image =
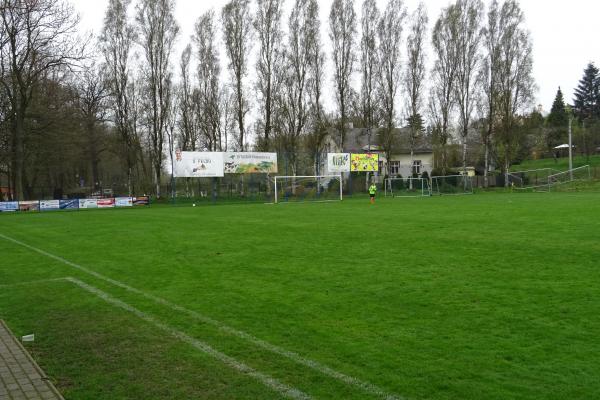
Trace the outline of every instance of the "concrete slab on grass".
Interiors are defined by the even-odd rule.
[[[29,354],[8,328],[4,322],[0,319],[0,400],[64,400],[63,398]]]

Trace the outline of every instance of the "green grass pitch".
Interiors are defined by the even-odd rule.
[[[410,199],[379,199],[374,207],[365,198],[318,204],[245,205],[186,207],[155,206],[139,209],[0,215],[0,315],[17,335],[36,333],[36,341],[27,347],[67,399],[271,399],[283,398],[352,399],[402,398],[407,399],[600,399],[600,193],[491,193],[472,196]],[[87,287],[65,280],[47,280],[72,276]]]

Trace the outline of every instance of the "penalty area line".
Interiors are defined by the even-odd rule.
[[[321,373],[348,385],[356,387],[372,395],[389,400],[402,400],[404,397],[389,393],[376,385],[371,383],[340,372],[328,366],[307,358],[295,352],[283,348],[256,337],[248,333],[229,326],[219,321],[164,299],[105,276],[97,272],[33,246],[0,233],[1,238],[76,269],[89,275],[132,293],[146,298],[173,310],[189,316],[201,322],[211,325],[228,334],[246,340],[258,347],[291,360],[299,364]],[[334,202],[338,200],[327,201]]]

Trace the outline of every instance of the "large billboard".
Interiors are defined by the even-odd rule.
[[[237,174],[260,173],[273,174],[278,172],[277,157],[276,153],[244,152],[229,152],[224,154],[224,172],[228,174]]]
[[[224,177],[224,162],[223,153],[219,152],[186,152],[176,151],[173,172],[173,176],[179,178]]]
[[[351,155],[348,153],[328,153],[328,167],[327,169],[328,173],[337,173],[350,172],[350,159]]]
[[[351,172],[377,172],[379,169],[379,154],[351,154]]]

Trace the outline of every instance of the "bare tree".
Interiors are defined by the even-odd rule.
[[[170,116],[172,96],[172,72],[170,66],[170,58],[175,40],[179,30],[174,14],[175,0],[143,0],[137,7],[136,17],[139,33],[138,39],[143,52],[146,63],[142,67],[146,83],[145,88],[146,100],[148,104],[148,133],[151,147],[150,152],[152,162],[157,198],[161,195],[160,188],[164,154],[164,144],[166,125]]]
[[[340,148],[344,148],[347,125],[348,110],[352,93],[351,82],[351,76],[354,70],[355,54],[356,16],[353,0],[334,0],[332,4],[329,17],[330,37],[333,48],[332,55],[334,66],[334,81],[339,114],[339,122],[338,126],[340,137]]]
[[[462,152],[463,170],[466,175],[467,159],[467,141],[474,108],[476,102],[477,76],[481,61],[481,26],[484,13],[484,4],[479,0],[457,0],[456,9],[458,15],[456,52],[457,66],[455,94],[459,112],[460,131],[462,142]]]
[[[310,79],[313,41],[315,36],[314,31],[315,15],[311,15],[315,10],[310,8],[309,0],[296,0],[289,18],[289,38],[288,45],[285,51],[284,65],[281,72],[283,85],[278,104],[279,112],[278,141],[285,151],[293,173],[296,174],[297,170],[298,150],[301,143],[301,137],[306,131],[309,116],[310,96],[309,85]]]
[[[459,14],[456,5],[452,5],[443,9],[433,29],[432,42],[434,53],[434,66],[432,72],[432,85],[429,108],[435,121],[437,143],[441,148],[442,152],[441,157],[442,172],[445,173],[447,165],[446,146],[450,137],[450,124],[451,114],[455,104],[455,89],[457,77],[458,63],[457,51]]]
[[[226,52],[229,59],[229,69],[231,73],[232,85],[236,98],[236,109],[238,130],[237,135],[237,146],[240,151],[244,151],[246,142],[245,131],[245,117],[249,110],[249,105],[248,100],[245,94],[244,79],[247,74],[248,55],[250,50],[251,37],[250,39],[252,24],[249,5],[250,0],[232,0],[222,9],[222,18]]]
[[[220,101],[221,103],[220,75],[221,71],[219,53],[216,40],[216,33],[217,31],[215,13],[211,10],[202,15],[196,24],[196,30],[194,40],[197,49],[199,90],[198,117],[200,120],[200,128],[206,147],[212,151],[220,151],[222,147],[220,136],[221,112]]]
[[[257,76],[256,88],[260,96],[261,128],[259,134],[259,139],[258,147],[263,150],[269,150],[271,146],[270,142],[273,126],[273,115],[275,110],[274,93],[277,92],[280,84],[276,78],[281,75],[276,73],[276,68],[282,61],[283,52],[281,46],[282,46],[283,34],[281,27],[283,0],[257,0],[257,12],[254,24],[255,29],[257,33],[260,45],[258,61],[256,66]]]
[[[421,113],[421,109],[423,101],[423,93],[426,74],[426,54],[425,43],[427,31],[428,21],[427,11],[424,3],[420,3],[418,7],[411,17],[410,31],[407,41],[407,66],[405,78],[405,89],[407,94],[408,110],[409,114],[408,118],[409,136],[409,143],[411,155],[411,166],[414,162],[414,153],[417,141],[424,128],[423,119]]]
[[[194,97],[194,87],[192,83],[192,78],[190,70],[190,63],[192,55],[192,47],[189,43],[182,52],[180,62],[180,82],[177,102],[179,106],[174,109],[178,111],[179,117],[176,125],[179,132],[177,143],[180,149],[184,151],[194,150],[198,139],[198,133],[197,126],[195,122]]]
[[[319,6],[317,0],[309,0],[308,5],[308,17],[311,21],[308,25],[312,28],[307,32],[311,45],[309,58],[310,70],[308,83],[309,101],[310,101],[309,122],[310,127],[307,136],[306,145],[313,159],[315,176],[321,174],[320,167],[321,162],[320,158],[328,132],[329,124],[325,115],[322,102],[325,62],[326,56],[323,50],[321,35],[321,28],[319,14]]]
[[[378,63],[379,57],[377,51],[378,47],[377,30],[380,17],[375,0],[364,0],[362,7],[362,15],[361,19],[362,33],[360,45],[361,55],[360,61],[361,75],[361,85],[360,104],[363,123],[363,127],[367,129],[368,139],[370,148],[372,130],[377,127],[378,123],[376,119],[378,114],[376,93],[377,87],[377,77],[380,70]]]
[[[497,76],[498,92],[498,128],[496,138],[496,142],[498,150],[503,159],[503,168],[506,176],[505,183],[508,187],[508,175],[511,164],[517,154],[521,141],[521,128],[519,124],[519,114],[525,111],[531,104],[535,88],[535,84],[532,74],[533,63],[532,54],[532,44],[529,31],[524,26],[525,20],[523,12],[516,0],[506,0],[501,7],[499,23],[499,67]]]
[[[484,146],[484,183],[485,187],[489,187],[489,181],[490,149],[495,127],[495,122],[497,115],[498,89],[498,79],[500,56],[500,9],[497,1],[493,0],[490,5],[487,17],[487,24],[482,30],[485,53],[482,62],[478,81],[481,86],[480,95],[480,114],[485,120],[485,126],[481,131],[482,139]]]
[[[135,134],[131,129],[131,102],[128,89],[130,81],[130,73],[129,66],[131,50],[135,36],[134,27],[128,22],[127,13],[131,0],[110,0],[104,19],[104,25],[100,41],[100,45],[106,64],[106,74],[110,92],[111,107],[113,112],[113,121],[123,144],[123,153],[127,170],[127,181],[129,196],[133,195],[134,190],[132,180],[132,175],[135,162]]]
[[[11,0],[3,0],[0,9],[0,84],[3,90],[3,94],[9,103],[11,162],[10,168],[12,185],[18,199],[24,199],[25,175],[26,165],[25,161],[27,129],[26,124],[27,114],[32,103],[36,85],[51,71],[71,65],[83,59],[85,43],[76,36],[79,18],[68,3],[60,0],[39,0],[33,1]]]
[[[396,121],[397,111],[396,107],[398,91],[400,87],[402,75],[401,56],[403,25],[407,12],[402,0],[389,0],[378,26],[380,71],[379,72],[379,87],[384,126],[379,133],[379,142],[389,164],[393,150],[398,141],[396,133]]]
[[[106,75],[101,73],[99,68],[92,64],[84,69],[77,83],[77,104],[82,117],[83,129],[85,135],[86,151],[90,163],[91,173],[91,180],[95,191],[99,190],[99,170],[100,156],[107,149],[103,138],[101,124],[106,121],[108,107],[107,100],[108,94],[107,81],[102,77]]]

